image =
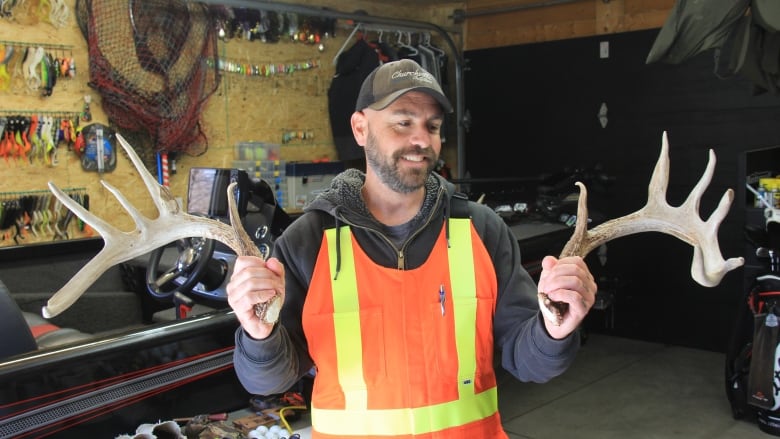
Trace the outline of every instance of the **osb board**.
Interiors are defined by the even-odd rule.
[[[225,73],[219,90],[210,100],[203,117],[210,144],[209,155],[229,155],[228,160],[232,160],[233,147],[237,142],[253,140],[283,144],[283,132],[303,130],[313,132],[314,139],[302,141],[296,140],[283,145],[282,157],[289,160],[324,158],[336,159],[332,141],[328,116],[327,92],[334,69],[332,60],[344,39],[330,38],[323,41],[325,50],[320,52],[315,45],[299,43],[283,42],[273,44],[240,40],[231,40],[220,44],[220,51],[226,59],[243,61],[255,65],[282,64],[294,64],[304,62],[316,62],[319,67],[289,73],[278,73],[268,76],[248,76],[236,73]]]
[[[464,38],[464,50],[473,50],[581,37],[662,27],[675,1],[673,0],[613,0],[606,2],[602,0],[584,0],[540,6],[546,2],[533,0],[468,0],[467,11],[475,15],[466,19]],[[521,7],[534,4],[533,8],[511,10],[515,7]],[[483,15],[476,14],[494,11],[500,12]]]
[[[180,199],[185,199],[189,168],[195,166],[228,167],[232,165],[234,146],[237,142],[253,140],[280,143],[285,130],[305,130],[314,133],[313,140],[293,141],[281,147],[283,160],[336,159],[328,118],[327,90],[334,72],[333,60],[341,46],[349,47],[347,23],[340,21],[336,36],[323,41],[324,49],[321,53],[316,46],[286,41],[274,44],[231,40],[219,44],[220,56],[254,64],[273,63],[295,63],[313,59],[319,62],[319,68],[268,77],[248,77],[225,72],[220,88],[208,101],[201,122],[209,142],[208,152],[196,157],[180,154],[176,173],[171,176],[171,192]],[[49,47],[62,46],[76,61],[77,77],[59,80],[51,97],[41,97],[40,92],[26,89],[21,75],[13,75],[12,89],[0,92],[0,114],[9,115],[17,111],[78,113],[82,111],[85,95],[91,96],[92,123],[109,124],[101,106],[100,96],[89,87],[87,44],[72,13],[63,27],[57,27],[37,17],[33,10],[42,2],[26,0],[13,17],[0,19],[0,41],[32,46],[43,44]],[[115,171],[101,175],[82,170],[76,155],[61,145],[58,149],[58,164],[51,166],[40,162],[0,161],[0,196],[6,199],[28,193],[48,194],[47,182],[52,182],[60,188],[83,188],[90,197],[90,211],[124,231],[131,231],[135,225],[110,192],[100,184],[101,177],[116,188],[145,215],[155,217],[156,211],[139,176],[125,156],[120,153]],[[361,9],[373,15],[433,22],[447,27],[451,7],[447,5],[437,8],[399,7],[392,5],[354,1],[303,1],[291,2],[349,12]],[[456,169],[454,143],[446,146],[443,155]],[[52,236],[35,237],[29,233],[24,242],[48,241]],[[0,247],[16,244],[13,240],[3,240],[0,234]],[[67,6],[73,11],[77,0],[66,0]]]
[[[35,8],[40,2],[29,1],[12,10],[14,16],[0,19],[0,38],[4,45],[10,43],[16,45],[18,55],[20,49],[42,45],[58,57],[74,57],[77,75],[73,78],[59,78],[50,97],[42,97],[40,90],[29,90],[21,73],[21,58],[14,57],[7,69],[11,75],[11,88],[0,91],[0,112],[3,116],[14,115],[20,112],[54,114],[58,113],[77,114],[82,112],[85,94],[91,96],[92,122],[108,123],[101,107],[100,96],[88,87],[88,59],[86,42],[79,29],[75,17],[71,14],[63,27],[58,28],[46,21],[37,17]],[[48,192],[47,182],[52,182],[61,189],[82,188],[90,197],[90,210],[125,229],[131,228],[131,223],[120,206],[100,183],[100,176],[94,172],[83,172],[78,157],[64,146],[58,146],[57,151],[57,163],[50,165],[38,160],[28,161],[12,159],[8,160],[0,159],[0,196],[1,200],[18,199],[19,195],[32,194],[46,196]],[[142,210],[149,211],[151,205],[139,196],[138,179],[124,158],[120,157],[113,173],[103,175]],[[29,230],[20,244],[52,240],[52,235],[45,233],[36,236]],[[13,239],[5,239],[5,231],[1,231],[0,246],[16,245]],[[73,239],[84,235],[75,226],[74,220],[69,234]],[[75,0],[67,0],[67,4],[72,12]]]

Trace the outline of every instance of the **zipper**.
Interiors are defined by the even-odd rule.
[[[374,228],[355,224],[347,220],[341,215],[340,221],[347,225],[372,232],[378,235],[398,254],[397,265],[397,270],[405,270],[405,250],[409,243],[431,223],[434,213],[435,213],[445,191],[443,187],[440,187],[438,191],[437,197],[435,205],[426,221],[413,233],[409,237],[404,243],[402,247],[399,249],[380,231]]]
[[[440,186],[435,204],[430,214],[422,226],[415,230],[404,243],[400,250],[398,252],[399,256],[398,261],[398,270],[405,270],[405,250],[409,243],[428,226],[431,222],[439,204],[440,204],[444,190],[444,188]]]

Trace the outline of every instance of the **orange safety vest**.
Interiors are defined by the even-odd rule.
[[[491,260],[469,219],[450,218],[450,247],[443,227],[431,254],[421,267],[409,270],[381,267],[373,262],[352,237],[349,227],[325,230],[303,312],[303,325],[311,355],[317,368],[311,404],[313,438],[366,438],[487,439],[506,438],[498,412],[496,379],[493,367],[493,318],[496,303],[497,281]],[[340,239],[340,270],[336,273],[336,237]]]

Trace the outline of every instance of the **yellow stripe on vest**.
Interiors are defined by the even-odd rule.
[[[317,432],[325,434],[351,436],[383,436],[424,434],[474,422],[492,415],[497,411],[497,389],[493,387],[479,394],[463,397],[454,401],[425,407],[359,411],[319,409],[312,407],[312,426]]]
[[[474,378],[476,370],[476,314],[477,310],[476,291],[476,285],[471,237],[471,223],[469,219],[450,219],[450,232],[448,254],[450,269],[450,283],[452,287],[456,333],[456,342],[459,368],[458,375],[460,382],[458,388],[462,397],[466,396],[464,392],[464,385],[471,384],[473,393]]]
[[[347,227],[341,230],[341,240],[340,247],[342,260],[346,262],[340,268],[338,284],[338,290],[333,280],[334,325],[337,343],[336,342],[337,367],[340,384],[345,394],[346,409],[365,410],[367,406],[367,387],[364,379],[362,357],[362,341],[359,310],[360,309],[351,238],[351,232]],[[326,233],[329,249],[329,262],[331,273],[331,279],[336,278],[337,256],[335,249],[337,236],[336,229],[328,229]]]

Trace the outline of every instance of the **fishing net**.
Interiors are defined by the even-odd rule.
[[[199,3],[180,0],[78,0],[76,9],[79,25],[88,42],[89,56],[90,86],[101,94],[103,107],[111,123],[125,135],[126,131],[135,132],[129,137],[147,137],[153,151],[180,152],[197,155],[206,151],[208,142],[200,124],[200,116],[207,99],[217,88],[220,78],[216,63],[217,49],[216,28],[213,24],[208,7]]]

